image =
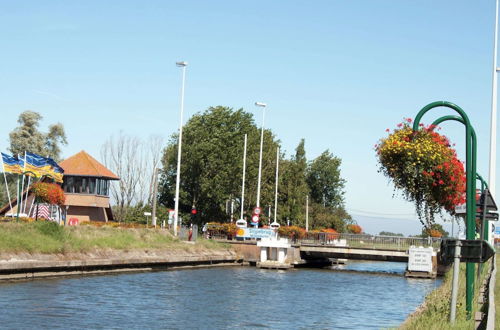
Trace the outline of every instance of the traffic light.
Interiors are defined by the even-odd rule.
[[[191,221],[191,223],[195,223],[197,212],[197,210],[194,206],[191,211],[191,217],[190,215]]]

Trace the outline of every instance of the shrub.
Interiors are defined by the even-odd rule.
[[[65,197],[64,193],[62,189],[59,185],[54,183],[40,182],[36,182],[31,186],[31,190],[34,194],[37,201],[38,202],[59,205],[64,205],[65,201]]]
[[[278,234],[281,236],[291,238],[300,239],[304,237],[306,233],[305,229],[297,226],[283,226],[278,229]]]
[[[362,233],[362,229],[359,225],[355,224],[351,224],[347,226],[347,229],[349,233],[357,234],[361,234]]]

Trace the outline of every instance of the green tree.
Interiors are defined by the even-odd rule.
[[[230,219],[225,211],[227,201],[232,199],[236,200],[235,209],[235,218],[239,218],[239,205],[241,193],[242,165],[244,133],[248,134],[245,203],[244,208],[247,219],[256,203],[256,196],[260,142],[260,131],[255,124],[252,115],[240,109],[235,111],[231,108],[220,106],[208,109],[191,117],[183,129],[180,199],[179,202],[180,212],[186,214],[185,219],[194,205],[200,214],[197,218],[199,222],[216,221],[225,221]],[[159,201],[167,207],[173,208],[175,191],[177,160],[178,134],[174,134],[164,150],[162,159],[163,167],[159,190]],[[265,206],[272,203],[274,196],[274,175],[276,150],[278,143],[270,130],[264,130],[262,182],[260,206]]]
[[[311,199],[315,202],[321,204],[325,207],[329,207],[334,208],[343,206],[344,200],[344,194],[345,180],[341,178],[340,171],[341,159],[334,156],[327,150],[310,163],[307,175],[307,182],[311,191]]]
[[[395,233],[387,231],[382,231],[378,234],[381,236],[394,236],[403,237],[405,236],[401,233]]]
[[[281,209],[278,209],[282,220],[290,219],[294,225],[305,226],[305,211],[306,197],[309,193],[309,188],[306,181],[307,162],[305,150],[305,142],[303,138],[299,143],[295,151],[295,155],[288,161],[283,162],[282,171],[279,190],[281,202],[282,204]]]
[[[45,133],[39,131],[39,124],[43,117],[39,113],[31,111],[25,111],[19,115],[18,121],[19,125],[9,134],[10,142],[10,152],[15,155],[22,155],[25,151],[35,153],[44,156],[50,157],[57,161],[60,161],[60,146],[68,144],[67,143],[66,137],[63,125],[59,123],[49,126],[49,131]]]
[[[351,216],[347,213],[343,207],[339,207],[335,208],[325,207],[321,204],[317,203],[313,203],[310,208],[311,229],[315,229],[332,228],[339,232],[347,232],[347,225],[351,224],[355,224]]]

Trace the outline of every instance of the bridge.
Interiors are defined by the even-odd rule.
[[[440,247],[441,239],[437,238],[423,238],[388,236],[379,236],[337,233],[306,233],[305,237],[295,239],[291,239],[292,247],[291,258],[290,262],[296,264],[300,264],[302,260],[308,263],[312,263],[337,259],[367,260],[401,262],[408,262],[408,251],[411,246],[433,247],[437,251]],[[251,262],[255,262],[259,260],[260,253],[255,240],[238,241],[234,240],[227,240],[226,235],[214,236],[211,238],[233,244],[234,248],[243,255],[245,260]]]
[[[436,251],[440,246],[441,239],[437,238],[422,238],[408,237],[386,236],[380,236],[349,234],[311,233],[307,233],[305,237],[300,239],[294,240],[293,247],[300,249],[300,257],[305,260],[324,259],[330,258],[341,259],[370,260],[383,261],[408,262],[408,250],[410,246],[416,246],[433,247]]]

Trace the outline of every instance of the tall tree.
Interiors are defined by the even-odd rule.
[[[280,213],[282,221],[286,221],[287,217],[295,225],[305,226],[305,211],[306,197],[309,193],[309,189],[306,180],[307,161],[305,151],[305,141],[303,138],[297,146],[295,154],[289,161],[283,162],[283,167],[280,192],[282,203],[282,209]]]
[[[19,115],[18,121],[19,125],[9,134],[10,140],[10,150],[12,154],[24,154],[25,151],[34,153],[50,157],[57,161],[60,161],[60,145],[67,145],[67,141],[63,125],[60,123],[54,124],[49,126],[49,131],[46,133],[39,131],[39,124],[43,117],[39,113],[31,111],[25,111]]]
[[[344,202],[344,194],[345,180],[341,178],[340,171],[341,159],[335,156],[327,150],[310,163],[307,175],[307,182],[311,190],[311,199],[315,202],[321,204],[325,207],[329,207],[333,208],[342,207]]]
[[[144,165],[140,148],[141,144],[140,140],[136,137],[124,135],[121,131],[117,138],[111,136],[101,148],[101,157],[105,166],[115,173],[121,180],[111,185],[111,195],[112,199],[117,205],[117,210],[116,215],[117,219],[121,220],[125,218],[131,205],[139,201],[137,197],[138,195],[139,182],[143,181]]]
[[[235,111],[231,108],[220,106],[208,109],[191,117],[183,129],[180,199],[179,203],[181,212],[188,213],[192,206],[196,207],[201,216],[197,217],[201,221],[221,221],[230,220],[226,212],[226,202],[232,199],[236,200],[235,215],[239,217],[238,206],[240,200],[244,133],[248,134],[245,202],[244,206],[247,217],[256,203],[256,196],[258,164],[260,145],[260,131],[255,124],[252,115],[240,109]],[[160,203],[173,209],[174,203],[177,163],[178,134],[173,134],[164,152],[162,160],[163,167],[160,191]],[[265,130],[263,152],[263,163],[260,206],[271,204],[273,198],[275,155],[278,142],[269,130]]]

